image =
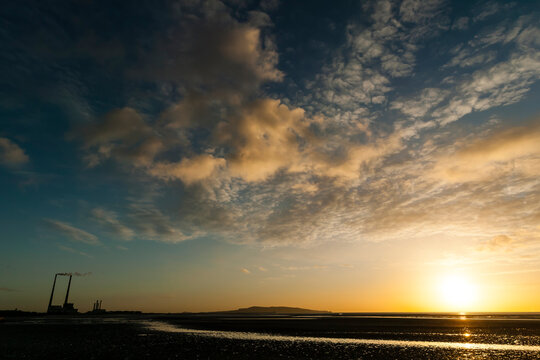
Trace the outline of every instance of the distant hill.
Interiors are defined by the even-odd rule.
[[[332,312],[327,311],[315,310],[292,307],[272,306],[269,307],[253,306],[246,308],[241,308],[236,310],[226,311],[220,313],[241,314],[266,314],[264,315],[273,314],[328,314]]]

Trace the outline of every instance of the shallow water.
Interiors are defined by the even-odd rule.
[[[290,336],[250,332],[203,330],[184,328],[173,325],[160,321],[146,321],[142,323],[150,330],[174,333],[181,333],[191,335],[236,340],[263,341],[296,342],[309,342],[334,344],[367,345],[398,347],[433,348],[449,349],[486,350],[491,350],[516,352],[537,352],[540,358],[540,346],[530,345],[497,344],[487,343],[448,342],[432,341],[391,340],[373,339],[341,338],[298,336]]]

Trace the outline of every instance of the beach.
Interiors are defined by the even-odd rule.
[[[95,359],[110,357],[125,359],[358,359],[538,359],[540,355],[540,319],[533,317],[486,317],[470,318],[431,316],[294,316],[155,315],[121,316],[105,316],[37,317],[6,319],[0,326],[0,349],[5,359],[41,359],[45,358],[66,359],[74,358]]]

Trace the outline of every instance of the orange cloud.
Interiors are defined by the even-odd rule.
[[[499,251],[503,250],[508,251],[514,246],[515,242],[513,239],[506,235],[497,235],[488,240],[481,243],[478,250],[493,251]]]
[[[480,181],[511,172],[516,172],[528,176],[540,176],[540,120],[536,121],[527,125],[504,129],[472,143],[458,150],[453,154],[440,157],[433,170],[431,176],[450,182]]]
[[[155,164],[149,171],[152,175],[165,179],[179,179],[187,185],[207,179],[220,168],[225,166],[226,162],[224,158],[216,158],[211,155],[205,154],[202,155],[198,155],[191,158],[184,158],[178,163],[167,163],[163,162]]]
[[[227,158],[230,173],[234,176],[240,177],[247,181],[260,181],[266,179],[280,169],[292,169],[300,160],[298,137],[304,132],[305,125],[302,121],[304,117],[304,112],[301,108],[290,109],[278,100],[262,99],[254,102],[245,107],[239,116],[232,118],[229,123],[222,123],[216,130],[216,136],[219,142],[232,147],[232,152]]]

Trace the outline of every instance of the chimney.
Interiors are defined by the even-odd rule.
[[[48,309],[50,308],[52,304],[53,298],[55,287],[56,280],[57,278],[57,274],[55,274],[52,290],[49,303],[48,308]]]
[[[100,300],[99,303],[99,308],[101,311],[102,304],[102,300]]]
[[[70,288],[71,281],[72,279],[72,275],[70,275],[70,276],[67,289],[64,305],[64,306],[68,303],[68,299]]]

